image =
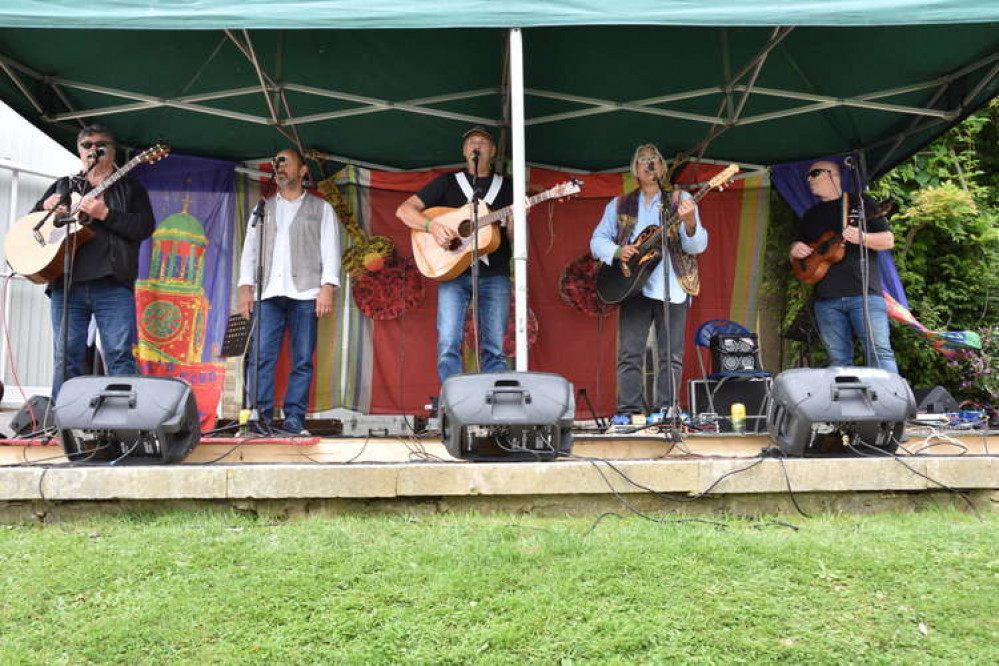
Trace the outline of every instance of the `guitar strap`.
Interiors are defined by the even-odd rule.
[[[502,186],[502,177],[497,174],[493,174],[492,181],[488,190],[481,200],[491,207],[498,195]],[[467,201],[471,203],[474,192],[465,172],[455,172],[455,178]],[[480,261],[488,266],[489,260],[487,255],[480,255]]]
[[[493,174],[492,181],[487,193],[480,199],[491,207],[498,195],[502,186],[502,177],[497,174]],[[471,185],[468,180],[467,175],[463,172],[455,172],[455,178],[458,184],[466,198],[466,202],[471,202],[473,195],[473,190]]]

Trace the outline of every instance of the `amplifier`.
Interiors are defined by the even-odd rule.
[[[759,357],[758,340],[756,334],[733,335],[727,334],[717,334],[712,337],[710,342],[712,369],[713,374],[728,373],[742,373],[761,372]]]
[[[459,374],[449,377],[442,386],[439,412],[443,442],[451,455],[458,458],[485,461],[524,461],[551,460],[561,454],[569,454],[572,444],[571,429],[575,414],[574,390],[572,384],[558,374],[525,372],[494,373]]]
[[[768,377],[756,377],[750,378],[732,377],[719,380],[690,380],[688,387],[688,393],[691,414],[695,416],[700,414],[712,412],[718,415],[718,428],[720,432],[734,432],[730,417],[732,403],[743,403],[746,408],[746,419],[745,432],[762,433],[766,431],[766,410],[768,394],[772,380]]]

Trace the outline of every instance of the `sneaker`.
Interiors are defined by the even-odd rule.
[[[286,419],[280,429],[280,433],[295,436],[309,436],[310,434],[304,427],[302,423],[296,419]]]
[[[611,420],[611,425],[618,426],[626,426],[631,425],[632,418],[631,414],[625,413],[621,413],[613,416]]]

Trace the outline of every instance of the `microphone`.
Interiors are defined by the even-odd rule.
[[[653,173],[655,170],[652,162],[647,162],[646,165],[646,171],[649,173]]]
[[[65,226],[76,221],[74,217],[70,215],[66,215],[62,216],[58,216],[53,219],[52,224],[53,228],[60,228]]]
[[[850,169],[853,169],[855,165],[854,160],[852,155],[847,155],[843,160],[843,165]]]
[[[95,152],[97,157],[103,157],[107,152],[105,147],[101,146],[99,146],[96,150]]]
[[[476,148],[472,150],[472,158],[473,162],[477,165],[481,154],[480,149]]]

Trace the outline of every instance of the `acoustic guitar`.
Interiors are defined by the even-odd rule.
[[[844,259],[846,252],[846,244],[841,231],[827,230],[818,239],[808,244],[813,250],[813,254],[801,259],[791,258],[792,269],[797,279],[810,285],[816,284],[823,279],[831,267]],[[894,203],[890,200],[886,200],[879,203],[867,217],[873,219],[882,217],[891,213],[894,208]],[[848,212],[846,223],[851,226],[859,226],[860,209],[853,209]]]
[[[617,304],[641,291],[652,272],[661,261],[661,237],[663,226],[653,225],[643,229],[634,243],[638,246],[638,251],[626,263],[617,258],[609,265],[602,263],[597,274],[596,283],[596,292],[601,301],[608,304]],[[701,187],[693,197],[695,203],[699,201],[712,190],[722,187],[738,173],[740,167],[736,164],[731,164]],[[681,223],[680,215],[674,214],[666,223],[665,227],[669,232]]]
[[[61,215],[52,211],[33,212],[17,220],[8,232],[5,239],[5,250],[8,263],[13,271],[38,284],[47,284],[63,276],[63,247],[72,239],[71,247],[75,250],[93,238],[95,233],[79,210],[82,200],[96,198],[141,162],[152,164],[169,155],[170,148],[162,144],[157,144],[134,157],[95,188],[83,195],[73,192],[68,215]]]
[[[411,231],[413,255],[419,270],[424,276],[441,282],[460,276],[470,265],[472,260],[473,242],[472,236],[474,227],[471,203],[459,208],[437,207],[427,209],[422,212],[426,217],[455,231],[457,235],[448,247],[441,247],[431,233],[415,229]],[[500,245],[502,231],[496,223],[511,217],[513,212],[513,205],[490,212],[486,204],[480,201],[478,211],[478,247],[480,256],[494,252]],[[525,204],[528,209],[546,200],[566,198],[580,192],[582,182],[573,179],[529,198]]]

